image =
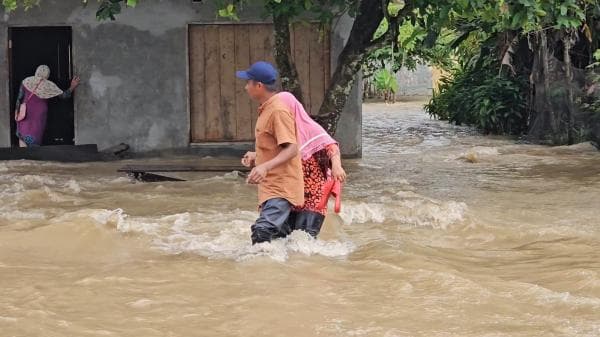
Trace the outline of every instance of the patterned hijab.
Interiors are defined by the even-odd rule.
[[[44,65],[40,65],[36,70],[35,75],[27,78],[23,81],[23,86],[28,90],[33,93],[37,96],[42,99],[47,99],[55,97],[60,95],[64,92],[57,85],[52,82],[48,80],[50,74],[50,70],[48,66]]]

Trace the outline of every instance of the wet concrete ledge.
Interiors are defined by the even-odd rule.
[[[132,159],[155,158],[163,158],[185,156],[210,157],[223,158],[240,158],[248,151],[253,151],[254,147],[254,143],[248,142],[242,143],[213,143],[191,144],[190,146],[140,152],[134,152],[128,151],[121,153],[118,157],[118,159]]]
[[[242,143],[213,143],[193,144],[187,147],[174,148],[141,152],[132,152],[125,143],[98,152],[97,144],[44,146],[25,148],[11,147],[13,148],[0,148],[0,160],[33,160],[42,161],[75,162],[112,161],[130,159],[163,158],[166,160],[171,157],[181,157],[186,156],[199,157],[232,158],[239,159],[248,151],[254,151],[254,143],[250,142]],[[344,155],[343,157],[347,159],[358,158],[360,155]]]
[[[73,145],[42,146],[23,148],[16,147],[6,148],[0,148],[0,160],[32,160],[41,161],[74,162],[112,161],[124,159],[163,158],[182,156],[210,157],[227,158],[240,158],[248,151],[252,150],[254,147],[253,143],[212,143],[208,144],[195,144],[188,147],[177,148],[158,150],[143,152],[132,152],[126,144],[121,144],[99,152],[96,144]]]
[[[87,162],[100,161],[104,160],[104,154],[98,152],[97,144],[86,144],[84,145],[63,145],[41,146],[22,148],[18,147],[6,148],[0,148],[0,160],[31,160],[46,161],[69,162]]]

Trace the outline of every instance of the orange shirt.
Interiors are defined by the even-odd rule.
[[[283,149],[280,145],[288,143],[297,145],[295,118],[293,113],[277,96],[273,96],[259,107],[255,133],[256,143],[256,166],[264,163],[276,157]],[[283,198],[289,201],[293,206],[301,206],[304,202],[304,185],[300,153],[293,159],[269,171],[265,180],[258,187],[258,193],[259,205],[272,198]]]

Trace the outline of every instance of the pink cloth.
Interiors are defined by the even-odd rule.
[[[331,144],[338,144],[318,123],[313,120],[293,94],[286,92],[280,92],[277,95],[290,109],[295,115],[296,126],[298,142],[299,143],[302,160],[305,160],[309,158],[317,152],[324,149]]]

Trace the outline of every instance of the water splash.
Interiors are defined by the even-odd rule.
[[[345,224],[383,223],[387,221],[420,227],[429,227],[441,229],[446,229],[451,225],[463,222],[468,208],[465,203],[453,201],[447,201],[443,202],[434,199],[421,196],[411,191],[401,191],[396,194],[397,198],[376,203],[355,202],[347,201],[342,209],[340,215]]]

